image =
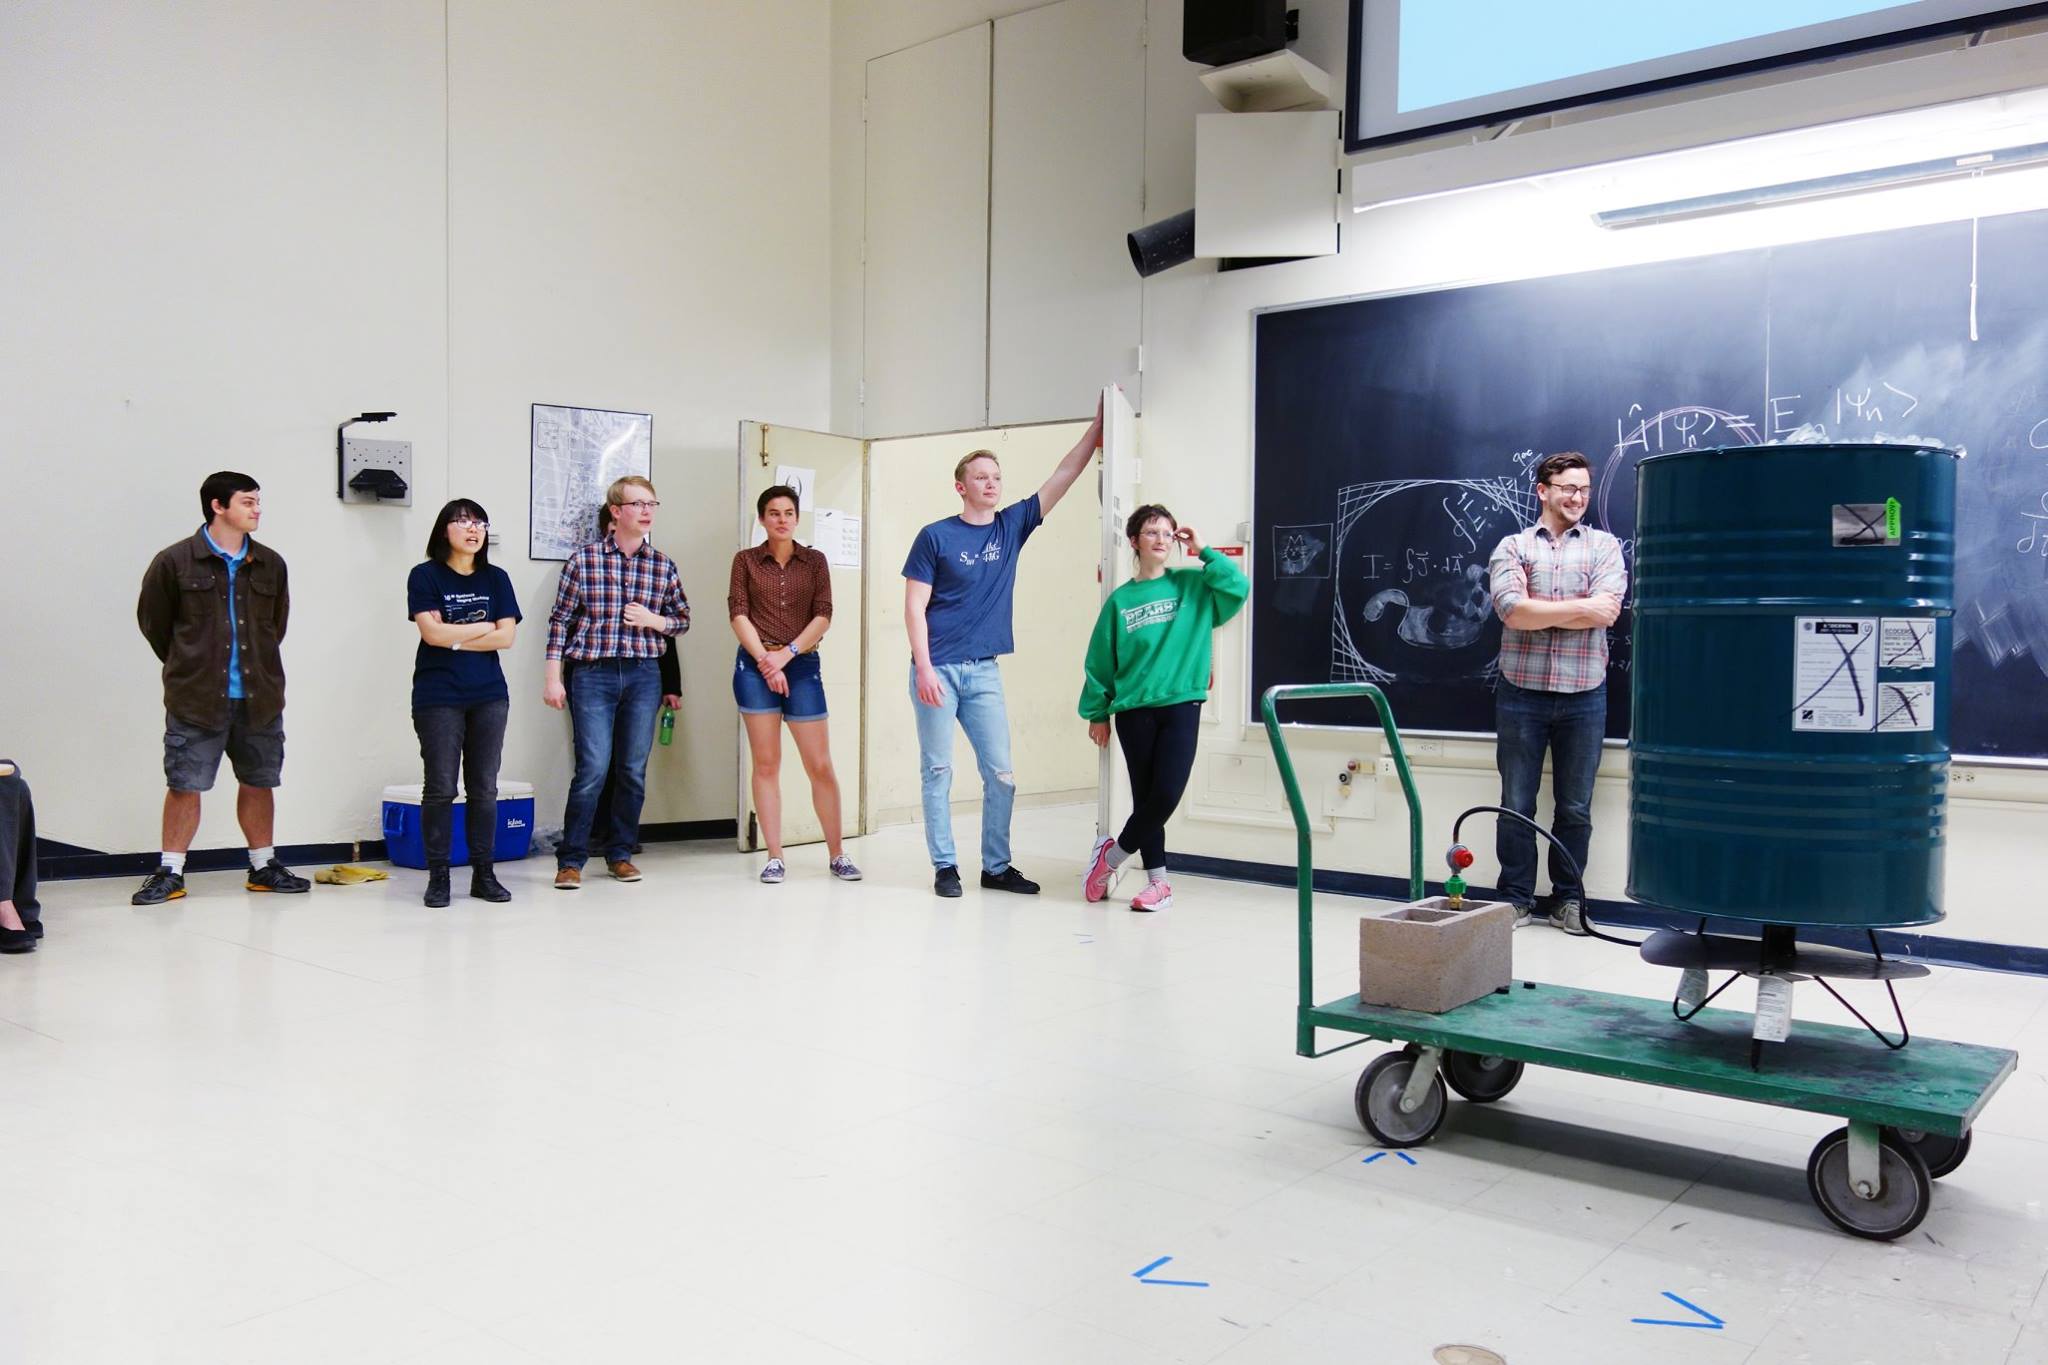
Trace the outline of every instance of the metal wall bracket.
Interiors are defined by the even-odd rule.
[[[411,441],[401,441],[347,438],[341,446],[343,497],[347,503],[380,503],[393,506],[411,506],[412,500],[413,467]]]

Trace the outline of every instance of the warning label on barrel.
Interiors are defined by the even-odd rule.
[[[1934,618],[1887,618],[1882,620],[1879,654],[1880,666],[1887,669],[1928,669],[1934,666],[1937,622]]]
[[[1837,504],[1832,506],[1831,525],[1832,544],[1837,547],[1876,547],[1895,546],[1900,543],[1899,510],[1897,499],[1885,503]]]
[[[1879,683],[1876,729],[1880,731],[1930,731],[1933,727],[1935,684],[1931,682],[1887,682]]]
[[[1795,618],[1793,730],[1805,731],[1871,731],[1876,728],[1879,619],[1800,617]]]

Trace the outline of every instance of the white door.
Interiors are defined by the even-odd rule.
[[[1005,501],[1015,501],[1038,489],[1086,429],[1086,420],[872,440],[870,444],[870,519],[866,526],[875,569],[869,580],[870,680],[865,732],[869,764],[865,799],[867,831],[921,819],[922,789],[915,710],[909,694],[910,654],[904,622],[903,559],[923,525],[960,512],[952,471],[959,458],[976,448],[995,451],[1005,476]],[[1014,650],[1000,664],[1010,730],[1017,800],[1024,805],[1086,803],[1098,787],[1098,757],[1077,711],[1085,646],[1097,615],[1102,523],[1092,507],[1097,488],[1084,474],[1025,545],[1013,603]],[[982,788],[968,743],[956,728],[951,790],[956,811],[979,802]],[[976,817],[956,814],[954,840],[965,858],[980,844]]]
[[[818,647],[828,708],[829,746],[841,799],[841,827],[851,835],[861,830],[865,588],[863,578],[867,444],[862,440],[755,422],[740,423],[737,548],[752,545],[757,537],[756,499],[765,488],[794,479],[801,495],[797,541],[822,548],[833,558],[831,626]],[[815,812],[810,784],[788,725],[780,727],[782,840],[785,847],[820,842],[824,834]],[[737,720],[738,844],[743,852],[763,848],[752,791],[752,763],[744,723]],[[737,639],[732,640],[734,665],[739,666]]]
[[[1103,394],[1105,420],[1101,460],[1099,468],[1102,542],[1099,602],[1104,601],[1133,571],[1133,556],[1124,533],[1126,520],[1137,507],[1141,468],[1136,448],[1134,411],[1121,389],[1110,385]],[[1127,773],[1119,747],[1114,738],[1100,756],[1097,807],[1098,838],[1115,834],[1129,814],[1131,803]]]

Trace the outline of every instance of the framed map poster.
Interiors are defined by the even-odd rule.
[[[651,478],[652,414],[533,403],[531,410],[529,540],[529,559],[566,561],[577,548],[596,538],[596,517],[612,481],[631,474]]]

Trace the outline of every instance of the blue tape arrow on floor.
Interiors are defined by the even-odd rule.
[[[1144,1267],[1132,1273],[1132,1277],[1147,1285],[1182,1287],[1210,1287],[1209,1283],[1197,1281],[1148,1278],[1151,1272],[1170,1262],[1174,1258],[1170,1255],[1161,1257]]]
[[[1668,1326],[1712,1330],[1721,1330],[1725,1325],[1725,1320],[1669,1291],[1663,1291],[1663,1296],[1698,1316],[1698,1320],[1677,1320],[1646,1318],[1634,1318],[1630,1321],[1635,1324]]]

